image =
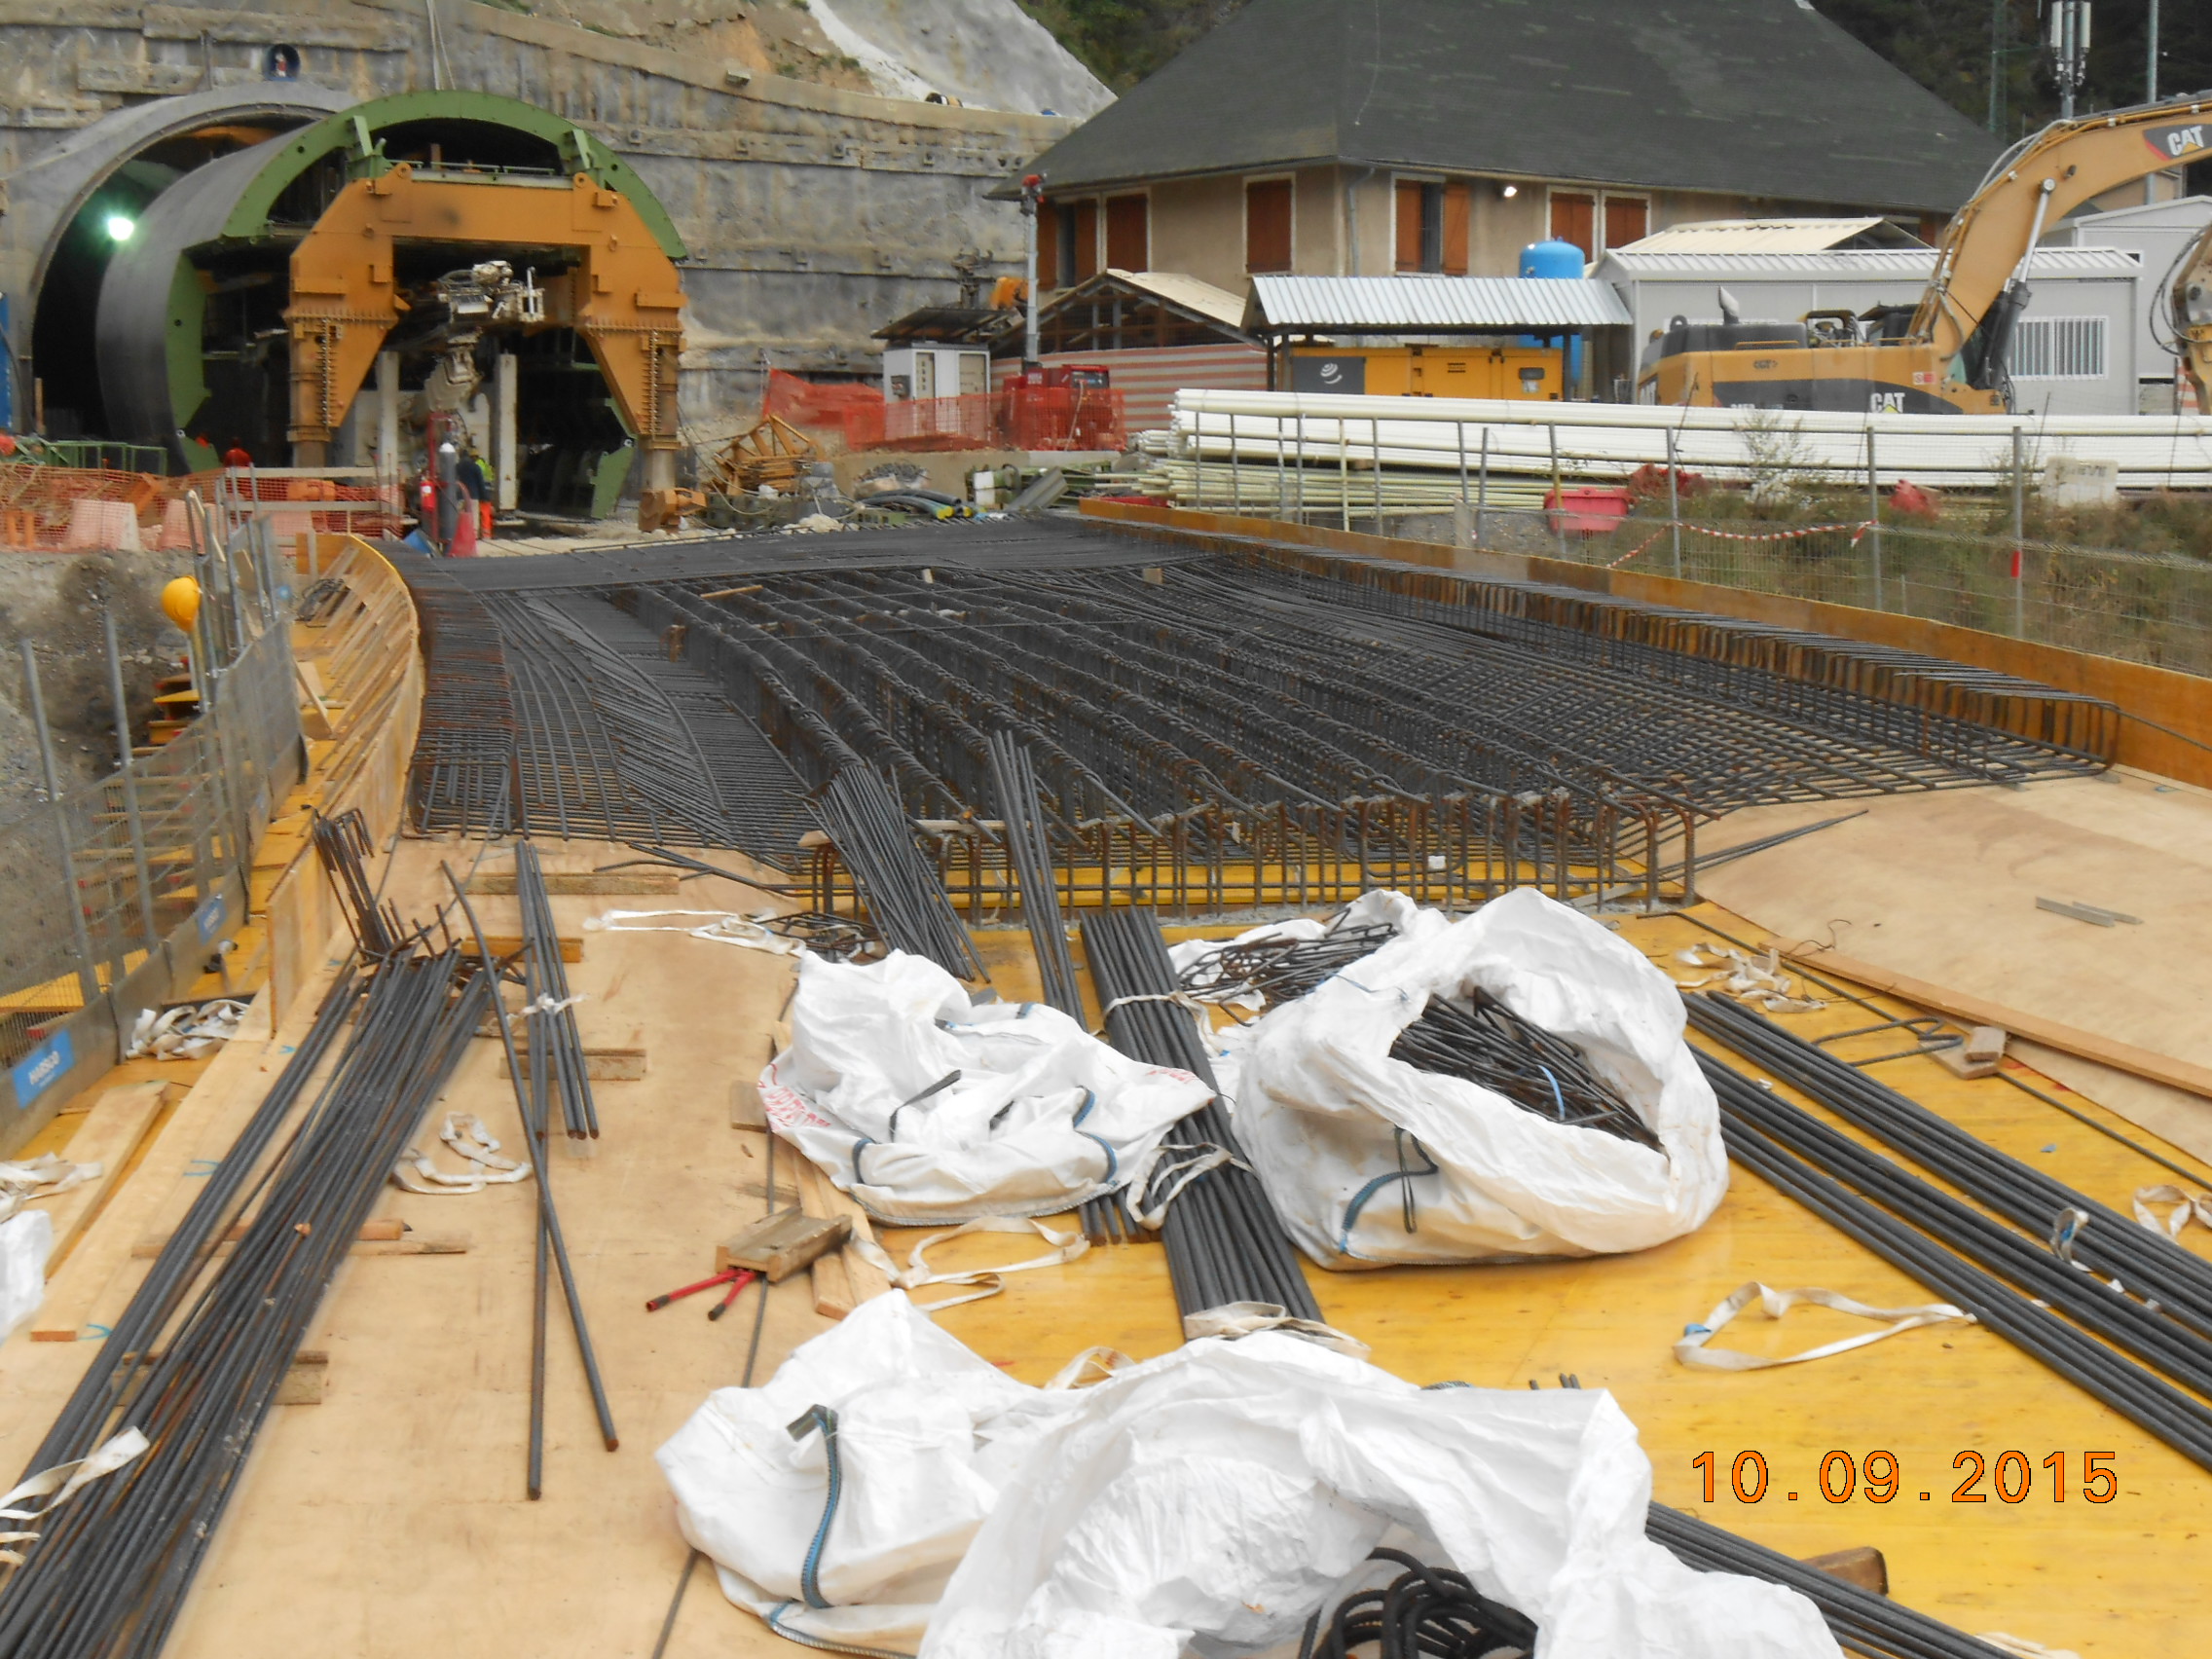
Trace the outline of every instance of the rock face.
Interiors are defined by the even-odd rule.
[[[155,679],[178,671],[185,641],[158,607],[163,584],[190,570],[189,554],[125,553],[37,554],[0,551],[0,639],[7,650],[0,668],[0,825],[45,798],[42,767],[24,690],[18,641],[30,640],[38,654],[41,688],[65,789],[105,776],[116,764],[116,747],[100,620],[103,608],[113,606],[135,741],[143,743]]]
[[[9,68],[0,94],[0,294],[8,295],[19,410],[30,406],[37,378],[76,371],[65,330],[39,331],[47,276],[70,226],[109,182],[163,156],[161,110],[203,125],[231,103],[246,113],[302,105],[287,121],[381,94],[440,89],[498,92],[552,109],[623,155],[671,211],[689,248],[682,405],[686,426],[706,440],[753,419],[767,367],[873,377],[879,349],[871,331],[914,307],[954,302],[962,283],[1019,272],[1022,226],[1015,206],[983,196],[1111,95],[1012,0],[252,0],[216,10],[98,0],[55,0],[33,20],[6,24]],[[275,47],[297,53],[299,80],[271,82],[265,71]]]

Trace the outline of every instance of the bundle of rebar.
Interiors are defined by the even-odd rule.
[[[1185,1316],[1236,1301],[1272,1304],[1296,1316],[1317,1321],[1321,1316],[1293,1246],[1256,1175],[1251,1171],[1217,1096],[1170,1129],[1146,1194],[1136,1195],[1140,1210],[1155,1193],[1166,1199],[1161,1228],[1179,1312]],[[1081,933],[1112,1046],[1139,1060],[1191,1072],[1212,1088],[1215,1081],[1189,1009],[1184,1005],[1157,918],[1150,908],[1133,907],[1085,911]],[[1189,1171],[1223,1155],[1196,1176]]]
[[[853,766],[839,772],[823,792],[816,806],[820,824],[848,868],[875,928],[894,948],[926,957],[958,977],[975,981],[988,977],[933,866],[916,846],[910,825],[889,786],[867,766]]]
[[[1215,1003],[1251,993],[1272,1006],[1301,999],[1342,970],[1367,957],[1394,938],[1396,930],[1387,922],[1333,930],[1316,939],[1280,938],[1228,944],[1198,957],[1178,977],[1183,990]]]
[[[1736,1002],[1695,995],[1687,1000],[1690,1021],[1704,1032],[2022,1229],[2043,1243],[2123,1287],[2126,1294],[2190,1340],[2204,1376],[2212,1376],[2212,1263],[2018,1159],[1999,1151],[1862,1071]]]
[[[1377,1659],[1479,1659],[1501,1650],[1530,1654],[1536,1646],[1536,1626],[1525,1614],[1482,1595],[1465,1575],[1454,1569],[1429,1566],[1401,1551],[1377,1548],[1368,1559],[1392,1562],[1406,1569],[1386,1586],[1346,1596],[1324,1621],[1325,1608],[1315,1609],[1301,1643],[1298,1659],[1346,1659],[1353,1649],[1373,1643]]]
[[[1707,1053],[1696,1056],[1719,1100],[1729,1156],[2015,1346],[2202,1466],[2212,1470],[2212,1408],[2175,1382],[2212,1394],[2212,1371],[2202,1344],[2122,1292],[2069,1264],[2045,1245],[2004,1227],[1864,1147]],[[2133,1361],[2115,1346],[2141,1354],[2152,1364]]]
[[[597,1138],[600,1130],[587,1066],[562,956],[559,937],[536,848],[524,839],[515,845],[515,885],[521,921],[528,1063],[534,1122],[547,1122],[549,1095],[558,1092],[566,1132],[572,1139]]]
[[[357,808],[333,816],[315,814],[311,833],[320,863],[335,891],[362,959],[375,963],[390,955],[411,936],[392,903],[380,902],[375,884],[367,876],[366,862],[373,850],[363,816]]]
[[[148,1449],[58,1507],[34,1540],[18,1543],[27,1559],[0,1594],[0,1650],[22,1659],[149,1659],[163,1647],[233,1493],[240,1473],[331,1279],[423,1115],[447,1082],[492,999],[493,983],[457,950],[396,954],[376,970],[340,1060],[296,1124],[293,1112],[354,998],[350,976],[331,993],[312,1033],[171,1241],[38,1455],[37,1468],[82,1456],[127,1426],[142,1432]],[[258,1198],[234,1251],[195,1284],[233,1215]],[[290,1137],[266,1169],[257,1168],[260,1154],[288,1123]]]
[[[547,1375],[549,1269],[558,1272],[583,1372],[605,1446],[611,1453],[620,1445],[551,1190],[547,1143],[550,1132],[549,1093],[542,1050],[532,1052],[528,1081],[504,1001],[496,995],[489,1003],[504,1053],[536,1189],[531,1367],[532,1382],[527,1456],[526,1495],[534,1501],[541,1497],[543,1483],[545,1400]],[[463,887],[449,867],[444,872],[463,914],[485,977],[498,971],[482,927]],[[580,1049],[575,1057],[577,1077],[583,1076]],[[521,863],[518,847],[518,891]]]
[[[1647,1511],[1647,1535],[1690,1567],[1702,1571],[1731,1572],[1779,1584],[1804,1595],[1817,1605],[1839,1646],[1869,1659],[2006,1659],[2007,1651],[1882,1596],[1698,1519],[1653,1502]]]
[[[1082,995],[1058,903],[1057,885],[1036,778],[1027,748],[1003,730],[990,738],[991,770],[1010,864],[1014,875],[1020,907],[1034,949],[1045,1002],[1081,1021],[1085,1016]]]
[[[1577,1048],[1519,1015],[1478,986],[1467,993],[1465,1009],[1453,999],[1432,995],[1421,1015],[1402,1030],[1389,1051],[1390,1057],[1427,1071],[1471,1082],[1550,1122],[1594,1129],[1659,1150],[1659,1140],[1617,1088],[1599,1075]]]

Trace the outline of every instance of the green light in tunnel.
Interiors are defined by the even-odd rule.
[[[114,242],[127,242],[134,233],[135,223],[130,217],[118,213],[107,215],[104,227],[107,234]]]

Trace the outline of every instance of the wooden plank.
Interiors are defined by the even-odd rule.
[[[596,896],[672,896],[680,893],[679,882],[682,872],[670,867],[605,871],[543,871],[544,888],[549,897]],[[515,896],[517,886],[512,869],[481,871],[466,883],[471,895]]]
[[[1787,958],[1826,976],[1845,979],[1977,1025],[1994,1026],[2033,1042],[2208,1098],[2212,1098],[2212,1068],[2168,1056],[1946,986],[1942,986],[1831,951],[1772,940]]]
[[[54,1220],[55,1245],[46,1270],[50,1277],[100,1210],[163,1110],[178,1091],[174,1084],[157,1079],[111,1088],[100,1095],[72,1136],[62,1156],[73,1163],[100,1162],[102,1172],[92,1180],[39,1202]]]
[[[850,1235],[849,1219],[806,1216],[802,1211],[786,1211],[765,1217],[729,1241],[717,1247],[716,1271],[743,1268],[763,1272],[771,1283],[778,1283],[843,1244]]]
[[[797,1181],[802,1208],[806,1214],[827,1219],[845,1218],[851,1223],[851,1241],[834,1256],[826,1256],[815,1264],[817,1311],[827,1317],[841,1318],[855,1307],[892,1288],[887,1274],[864,1259],[854,1245],[860,1241],[876,1242],[872,1224],[865,1210],[802,1156],[795,1155],[799,1172]],[[825,1273],[823,1264],[835,1261],[841,1266]]]
[[[494,957],[502,958],[517,955],[524,949],[521,935],[487,934],[486,942]],[[560,935],[559,941],[562,962],[570,964],[581,963],[584,958],[584,942],[581,935]]]
[[[647,1052],[641,1041],[622,1046],[584,1046],[586,1076],[592,1081],[639,1081],[646,1075]],[[530,1049],[518,1030],[515,1047],[522,1077],[528,1080],[531,1069]]]

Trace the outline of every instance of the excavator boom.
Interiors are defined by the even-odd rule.
[[[2212,414],[2212,224],[2208,226],[2180,263],[2171,287],[2170,300],[2175,346],[2180,353],[2182,369],[2194,387],[2198,412]]]
[[[2186,97],[2050,125],[2002,156],[1974,195],[1950,221],[1939,243],[1936,270],[1913,320],[1912,338],[1929,341],[1940,360],[1957,356],[2009,282],[2044,230],[2098,195],[2159,170],[2212,155],[2212,91]]]
[[[2004,413],[2010,405],[2005,365],[2012,328],[2029,296],[2022,271],[2046,228],[2105,192],[2162,169],[2212,155],[2212,91],[2174,99],[2053,124],[2008,150],[1946,228],[1938,246],[1935,274],[1906,324],[1900,308],[1860,338],[1816,314],[1797,324],[1680,324],[1662,337],[1640,379],[1640,389],[1660,403],[1916,413]],[[2202,244],[2174,296],[2176,326],[2200,389],[2212,349],[2212,250]],[[2194,323],[2183,323],[2183,287],[2194,279]]]

